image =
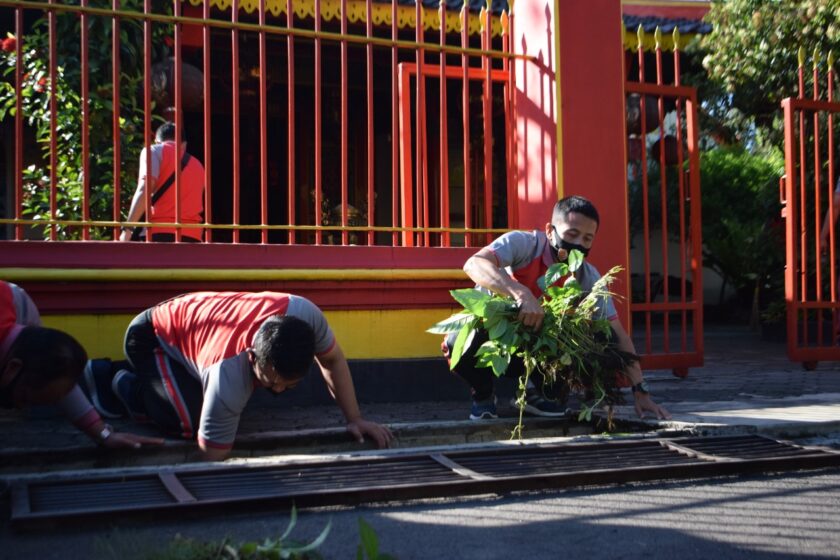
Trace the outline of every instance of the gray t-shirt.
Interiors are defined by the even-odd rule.
[[[198,437],[204,441],[226,447],[233,444],[241,415],[256,386],[256,382],[246,351],[238,354],[211,365],[198,373],[203,387],[204,397],[198,433]],[[311,326],[315,334],[315,355],[322,355],[332,350],[335,345],[335,337],[320,309],[306,298],[291,295],[285,315],[299,318]]]
[[[508,232],[492,242],[488,247],[495,257],[497,266],[504,268],[510,274],[515,276],[517,270],[521,270],[529,266],[537,259],[541,259],[547,267],[554,264],[553,257],[545,232],[535,230],[534,232],[516,231]],[[594,285],[601,277],[597,269],[592,265],[585,261],[580,269],[576,272],[575,277],[585,293],[591,291]],[[617,318],[617,312],[611,297],[605,296],[601,301],[595,314],[595,318],[612,320]]]

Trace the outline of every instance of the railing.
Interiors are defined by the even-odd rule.
[[[785,175],[780,181],[780,197],[786,224],[785,296],[787,311],[787,334],[788,354],[791,360],[801,361],[807,369],[813,369],[819,361],[840,359],[840,347],[837,343],[840,326],[837,267],[838,263],[836,218],[838,214],[837,169],[835,150],[835,119],[840,110],[840,105],[835,98],[833,55],[828,53],[827,75],[821,76],[819,69],[819,53],[815,51],[812,75],[812,94],[806,91],[805,53],[800,48],[798,71],[798,96],[783,100],[785,151]],[[819,88],[824,78],[826,89]]]
[[[673,368],[675,375],[686,376],[689,367],[703,364],[702,270],[698,128],[696,90],[680,84],[680,33],[675,27],[673,41],[673,83],[665,83],[661,31],[656,28],[653,58],[655,75],[647,74],[644,32],[640,25],[638,32],[636,80],[626,82],[628,142],[628,176],[630,203],[631,243],[641,243],[641,259],[637,249],[631,256],[631,276],[634,280],[631,296],[632,332],[646,368]]]
[[[197,8],[178,1],[117,0],[98,6],[91,0],[79,0],[80,4],[0,0],[0,9],[14,14],[14,46],[4,42],[4,67],[8,69],[2,120],[14,120],[12,185],[7,185],[7,209],[0,217],[8,239],[118,239],[121,227],[149,226],[149,222],[125,221],[141,148],[151,146],[155,124],[169,119],[176,123],[176,145],[188,139],[188,150],[204,164],[204,222],[190,225],[182,220],[181,195],[184,188],[180,169],[175,165],[175,221],[156,225],[176,227],[176,242],[190,228],[204,228],[206,242],[361,245],[470,246],[517,225],[513,191],[514,148],[513,59],[530,59],[514,53],[510,40],[513,18],[506,10],[492,16],[485,7],[477,14],[462,8],[454,24],[444,2],[436,14],[416,3],[412,22],[395,0],[387,4],[364,1],[364,18],[353,24],[347,0],[341,0],[338,17],[325,16],[323,0],[312,0],[314,17],[303,21],[291,0],[260,0],[256,14],[241,13],[239,0],[227,10],[212,9],[209,0]],[[390,6],[390,21],[374,24],[383,6]],[[146,149],[146,169],[151,169],[150,149]],[[400,30],[400,20],[414,29]],[[148,191],[143,205],[151,207]]]

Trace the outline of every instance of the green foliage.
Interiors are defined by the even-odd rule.
[[[743,128],[751,122],[766,135],[771,145],[781,146],[781,131],[779,103],[783,98],[796,96],[798,92],[797,78],[798,50],[803,46],[808,59],[805,63],[806,80],[810,81],[814,49],[820,53],[820,72],[824,77],[827,67],[825,63],[829,49],[840,54],[840,0],[728,0],[712,2],[706,20],[713,25],[713,32],[702,39],[702,47],[707,53],[702,63],[713,80],[721,86],[721,95],[716,98],[726,106],[721,113],[729,113],[730,124]]]
[[[395,560],[393,556],[380,552],[378,538],[374,530],[363,518],[359,518],[360,544],[358,545],[356,559],[359,560]]]
[[[784,254],[784,223],[780,216],[778,180],[783,171],[784,161],[780,154],[765,156],[753,154],[739,147],[715,149],[701,154],[701,190],[703,194],[703,253],[704,265],[714,270],[727,282],[738,288],[755,288],[779,291],[783,284]]]
[[[89,153],[90,215],[93,220],[111,220],[113,215],[115,185],[113,124],[112,23],[110,18],[91,16],[87,19],[89,69],[87,73],[89,88],[87,105],[82,98],[81,37],[81,20],[76,14],[58,13],[56,18],[55,84],[50,83],[49,28],[45,15],[23,36],[21,100],[25,124],[33,130],[42,155],[40,160],[28,166],[23,172],[24,216],[38,220],[51,219],[50,186],[53,180],[56,186],[56,218],[60,220],[79,220],[83,218],[84,166],[82,148],[83,133],[81,116],[86,110],[89,117]],[[124,17],[120,21],[119,76],[117,83],[120,94],[119,177],[121,188],[120,208],[124,208],[136,185],[139,153],[144,144],[144,117],[141,90],[143,75],[143,23],[139,20]],[[16,110],[15,71],[17,60],[16,50],[3,50],[0,54],[0,68],[6,81],[0,82],[0,122],[14,118]],[[170,26],[159,24],[152,27],[153,62],[169,54],[162,37],[171,34]],[[55,102],[56,162],[53,170],[50,153],[52,98]],[[80,237],[80,227],[55,226],[59,239],[75,239]],[[121,9],[142,12],[143,0],[122,0]],[[171,2],[153,1],[156,13],[171,13]],[[93,238],[108,238],[112,230],[92,230]],[[43,226],[43,235],[48,238],[52,227]],[[101,7],[110,7],[110,3],[101,3]]]
[[[428,332],[443,334],[458,332],[450,358],[450,367],[454,368],[480,329],[486,331],[489,339],[476,351],[477,365],[490,368],[497,377],[505,374],[513,357],[521,358],[525,364],[525,374],[520,378],[517,403],[521,413],[512,437],[521,437],[526,385],[533,372],[540,371],[549,383],[563,383],[572,390],[587,391],[594,394],[594,400],[582,408],[581,419],[591,419],[592,410],[603,402],[612,402],[616,369],[604,365],[617,357],[622,365],[638,358],[613,349],[608,343],[610,328],[608,320],[595,317],[596,312],[609,294],[609,285],[620,267],[613,268],[597,282],[590,292],[585,293],[573,275],[583,265],[583,254],[572,250],[567,262],[553,264],[537,283],[544,292],[539,300],[545,313],[540,331],[529,329],[518,320],[518,307],[512,299],[470,288],[451,291],[452,297],[463,306],[464,310],[431,327]],[[566,276],[565,282],[558,284]]]

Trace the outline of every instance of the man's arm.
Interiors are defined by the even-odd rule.
[[[154,193],[156,183],[155,177],[150,174],[145,172],[145,161],[146,157],[145,148],[141,153],[141,167],[136,189],[130,206],[126,221],[131,222],[137,222],[146,210],[145,206],[146,190],[149,187],[151,193]],[[123,230],[120,236],[120,241],[130,241],[131,237],[131,230]]]
[[[356,398],[355,391],[348,363],[338,342],[325,354],[316,357],[320,370],[330,392],[344,415],[347,422],[347,430],[360,442],[364,441],[364,435],[371,437],[380,448],[388,447],[393,439],[393,435],[387,427],[363,419]]]
[[[497,266],[495,257],[490,249],[484,248],[468,259],[463,268],[466,274],[478,285],[500,295],[512,297],[519,306],[519,314],[518,318],[523,324],[536,330],[540,328],[544,315],[544,311],[536,298],[528,288],[515,280],[502,268]]]
[[[637,391],[633,393],[635,402],[635,409],[639,417],[644,417],[644,412],[647,411],[653,412],[657,418],[664,419],[670,419],[671,415],[665,408],[656,404],[648,393],[644,393]],[[611,319],[610,324],[616,334],[617,340],[617,347],[621,350],[635,354],[636,352],[634,344],[618,319]],[[643,375],[639,363],[634,361],[624,369],[624,373],[630,380],[634,386],[643,381]]]

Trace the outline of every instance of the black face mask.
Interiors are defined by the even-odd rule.
[[[574,250],[580,251],[585,258],[591,249],[578,244],[572,243],[565,240],[558,234],[556,227],[552,226],[554,233],[552,236],[551,245],[555,253],[555,261],[557,256],[557,252],[561,249],[565,250],[567,254]],[[554,240],[555,236],[558,241]]]

